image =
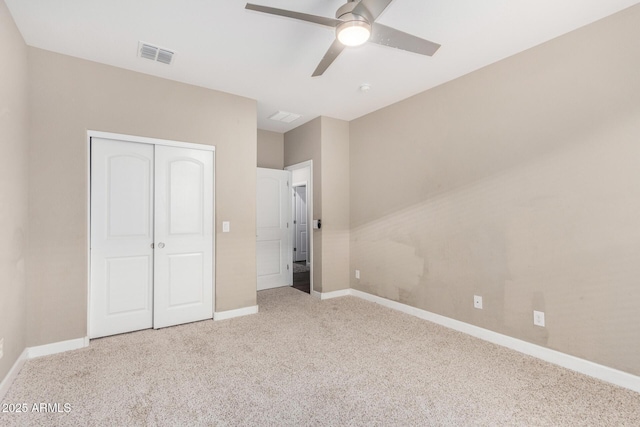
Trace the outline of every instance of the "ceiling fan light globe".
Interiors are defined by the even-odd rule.
[[[352,47],[361,45],[365,43],[369,40],[371,33],[371,27],[366,21],[348,21],[341,24],[337,27],[337,38],[343,45]]]

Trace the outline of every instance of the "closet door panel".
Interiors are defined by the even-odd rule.
[[[90,327],[89,336],[93,338],[142,329],[151,328],[153,319],[153,222],[154,152],[152,145],[93,138],[91,148],[91,248]]]
[[[156,245],[155,258],[154,329],[213,317],[213,152],[182,148],[157,146],[155,160],[155,239]]]

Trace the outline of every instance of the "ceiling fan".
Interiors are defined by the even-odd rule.
[[[336,39],[329,48],[312,75],[314,77],[322,75],[344,49],[348,46],[360,46],[368,41],[378,44],[429,56],[433,55],[440,48],[439,44],[411,35],[375,22],[381,13],[385,10],[392,0],[350,0],[336,11],[335,19],[292,11],[247,3],[245,9],[301,20],[335,28],[336,32]]]

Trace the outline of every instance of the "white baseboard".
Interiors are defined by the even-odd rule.
[[[24,350],[15,362],[5,377],[0,384],[0,401],[4,400],[4,397],[13,383],[17,377],[28,358],[28,349],[24,349]]]
[[[44,345],[25,348],[21,355],[16,361],[6,376],[0,384],[0,401],[2,400],[12,384],[17,377],[27,360],[39,357],[87,347],[89,344],[89,338],[86,337]]]
[[[89,337],[85,337],[81,338],[75,339],[27,348],[28,359],[55,354],[67,351],[74,350],[86,347],[89,345]]]
[[[338,290],[336,291],[319,293],[315,291],[313,292],[319,294],[319,299],[324,300],[352,295],[351,291],[353,290],[349,289],[344,289],[342,290]]]
[[[239,317],[258,313],[258,305],[237,309],[225,311],[218,312],[214,312],[214,321],[224,320]]]
[[[318,299],[322,299],[322,294],[320,292],[313,290],[311,292],[311,296]]]
[[[492,331],[404,304],[354,289],[350,289],[350,295],[400,311],[467,334],[495,344],[503,346],[565,368],[635,391],[640,393],[640,377],[583,359]]]

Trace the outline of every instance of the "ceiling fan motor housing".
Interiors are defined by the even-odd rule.
[[[364,16],[359,13],[353,13],[354,8],[359,4],[359,1],[350,1],[338,9],[336,13],[336,18],[343,22],[336,27],[336,36],[340,42],[347,46],[357,46],[363,44],[369,39],[371,32],[371,23],[373,20]]]
[[[360,2],[360,0],[350,0],[345,4],[338,9],[335,15],[337,19],[345,21],[365,21],[368,25],[375,20],[371,16],[367,16],[369,12],[364,8],[360,8],[366,12],[363,14],[354,14],[352,13],[355,8]]]

